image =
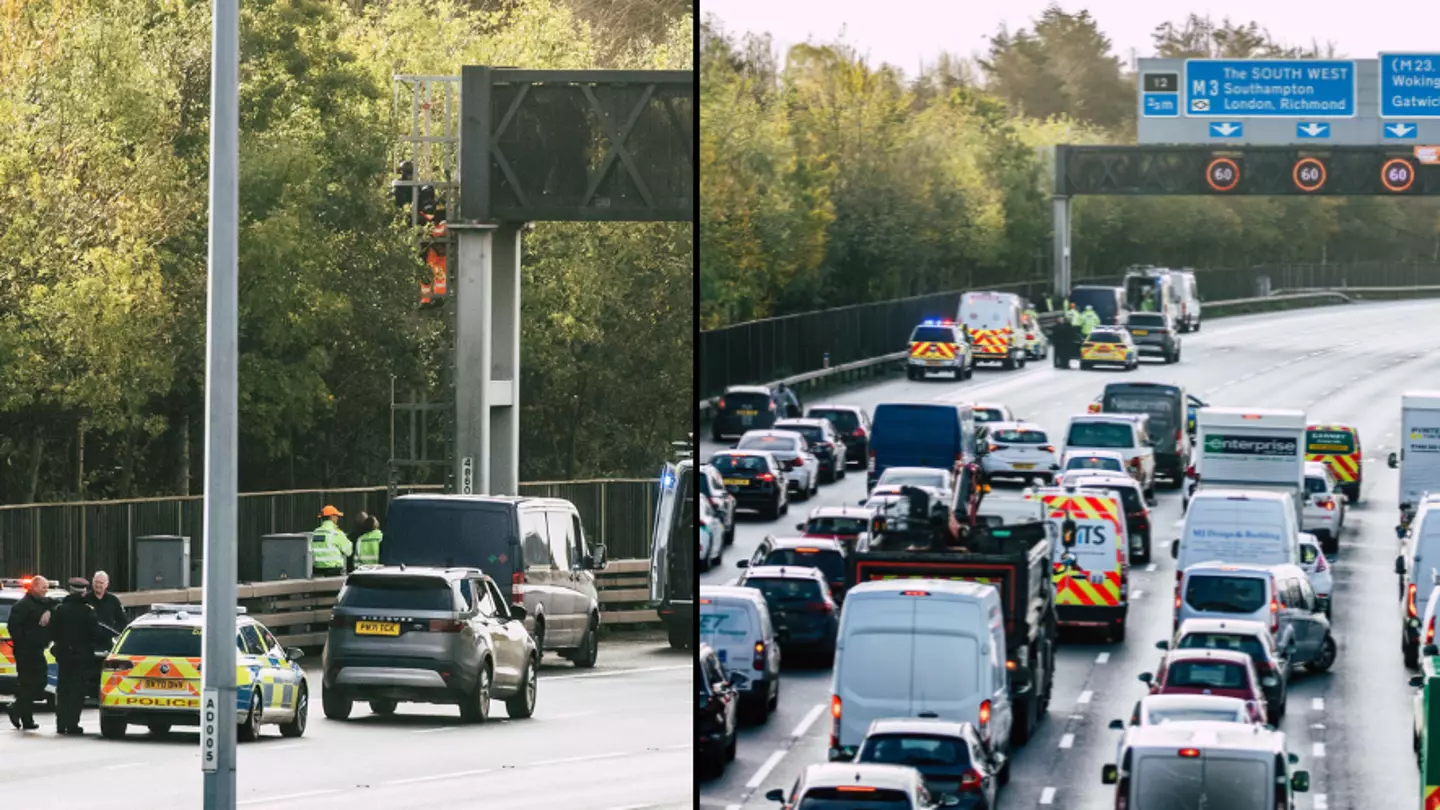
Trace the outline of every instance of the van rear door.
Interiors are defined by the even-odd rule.
[[[1274,810],[1274,793],[1269,766],[1263,758],[1229,755],[1225,752],[1208,753],[1203,748],[1148,752],[1138,758],[1134,780],[1134,801],[1130,806],[1137,808],[1162,808],[1168,810]],[[1199,756],[1183,756],[1182,752],[1197,752]]]
[[[739,672],[752,681],[761,678],[764,674],[753,669],[753,649],[756,642],[765,640],[759,634],[758,619],[754,614],[754,608],[739,600],[702,596],[700,600],[699,623],[700,642],[711,646],[727,672]]]
[[[874,469],[870,472],[871,480],[877,480],[886,468],[894,466],[913,466],[955,469],[965,451],[958,409],[954,406],[932,405],[917,403],[881,403],[876,409],[870,447],[874,457]]]

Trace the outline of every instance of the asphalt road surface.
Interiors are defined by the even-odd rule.
[[[598,665],[582,671],[555,655],[546,655],[539,681],[536,712],[531,719],[509,721],[501,702],[494,702],[491,721],[481,726],[461,724],[456,707],[405,704],[389,719],[373,715],[360,703],[347,722],[327,721],[320,708],[318,676],[307,674],[312,699],[309,728],[301,740],[283,739],[275,726],[265,726],[260,740],[238,746],[238,806],[245,808],[398,808],[427,807],[676,809],[694,807],[692,661],[690,654],[669,649],[662,635],[623,633],[603,638]],[[88,708],[82,718],[85,738],[56,737],[52,714],[36,714],[42,730],[26,733],[0,727],[0,772],[11,795],[50,795],[60,802],[87,797],[144,807],[199,808],[202,788],[197,730],[178,728],[161,739],[133,727],[123,741],[101,740],[96,711]]]
[[[883,401],[1003,402],[1024,418],[1049,430],[1059,446],[1069,416],[1083,412],[1106,382],[1120,380],[1176,382],[1212,405],[1303,408],[1312,422],[1341,422],[1359,428],[1365,458],[1362,503],[1350,506],[1335,562],[1333,624],[1339,650],[1337,663],[1327,675],[1294,675],[1281,728],[1312,778],[1311,793],[1298,795],[1299,808],[1361,810],[1418,805],[1418,773],[1411,747],[1411,691],[1400,651],[1401,620],[1394,566],[1397,474],[1385,466],[1385,455],[1398,446],[1399,394],[1410,389],[1440,389],[1440,303],[1399,301],[1213,320],[1184,338],[1182,362],[1171,367],[1146,359],[1137,372],[1056,370],[1046,361],[1012,372],[984,366],[965,383],[946,377],[913,382],[898,377],[824,398],[872,408]],[[1101,766],[1113,760],[1119,732],[1107,728],[1110,719],[1127,718],[1146,688],[1135,676],[1153,669],[1161,656],[1153,644],[1171,635],[1174,571],[1167,545],[1179,535],[1180,495],[1162,484],[1153,514],[1155,563],[1131,571],[1128,639],[1120,645],[1067,636],[1060,648],[1052,706],[1034,738],[1014,756],[1012,782],[999,794],[1001,808],[1049,807],[1094,810],[1114,807],[1113,788],[1101,785]],[[762,798],[769,788],[789,788],[806,765],[825,762],[829,730],[830,672],[796,667],[783,672],[778,710],[763,726],[742,729],[736,758],[721,777],[700,783],[701,806],[712,810],[774,806]],[[736,561],[748,557],[765,534],[790,535],[812,507],[856,503],[864,496],[864,473],[852,473],[771,523],[744,512],[723,566],[702,575],[702,584],[722,584],[737,577]],[[706,458],[721,447],[706,442],[701,453]]]

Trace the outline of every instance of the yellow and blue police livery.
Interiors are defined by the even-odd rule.
[[[0,695],[16,695],[18,686],[18,678],[14,652],[8,628],[9,611],[24,597],[30,578],[23,579],[0,579]],[[53,705],[58,681],[58,666],[51,651],[47,648],[45,652],[47,667],[46,703]]]
[[[147,726],[153,734],[164,734],[173,726],[200,726],[201,672],[203,607],[199,605],[155,605],[125,629],[104,663],[101,678],[100,725],[103,738],[122,738],[130,724]],[[262,724],[276,724],[285,738],[303,736],[308,718],[309,697],[303,671],[295,661],[303,655],[298,649],[284,649],[264,625],[245,614],[244,608],[236,608],[238,738],[247,742],[259,736]]]

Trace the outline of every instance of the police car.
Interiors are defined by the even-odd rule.
[[[103,664],[100,709],[101,735],[109,740],[124,737],[128,724],[145,725],[155,734],[164,734],[173,726],[200,726],[202,690],[201,675],[203,605],[155,605],[126,628]],[[303,654],[296,648],[284,649],[265,626],[245,614],[245,608],[237,608],[236,635],[238,738],[249,742],[259,737],[262,724],[277,724],[284,737],[301,737],[306,730],[308,710],[308,692],[302,669],[294,662]]]
[[[1123,328],[1102,326],[1095,328],[1085,340],[1081,347],[1080,368],[1086,371],[1100,364],[1121,365],[1127,370],[1133,370],[1139,366],[1139,353],[1131,334]]]
[[[9,615],[13,607],[24,597],[31,578],[21,579],[0,579],[0,694],[14,696],[17,692],[18,678],[14,652],[8,628]],[[51,651],[47,648],[45,655],[47,667],[46,703],[53,706],[58,678],[58,667]]]
[[[931,371],[952,371],[958,381],[974,376],[974,356],[964,327],[952,320],[926,320],[914,328],[909,340],[906,373],[910,380],[922,380]]]

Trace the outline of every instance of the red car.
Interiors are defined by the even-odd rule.
[[[857,507],[833,506],[813,509],[806,522],[796,524],[796,529],[802,532],[804,537],[831,539],[839,541],[848,553],[852,553],[860,538],[871,533],[874,514],[870,509]]]
[[[1162,660],[1158,674],[1142,673],[1138,679],[1148,685],[1152,695],[1173,694],[1196,694],[1238,698],[1246,701],[1251,722],[1264,725],[1267,721],[1268,709],[1262,685],[1249,655],[1239,651],[1210,649],[1179,649],[1172,651]]]

